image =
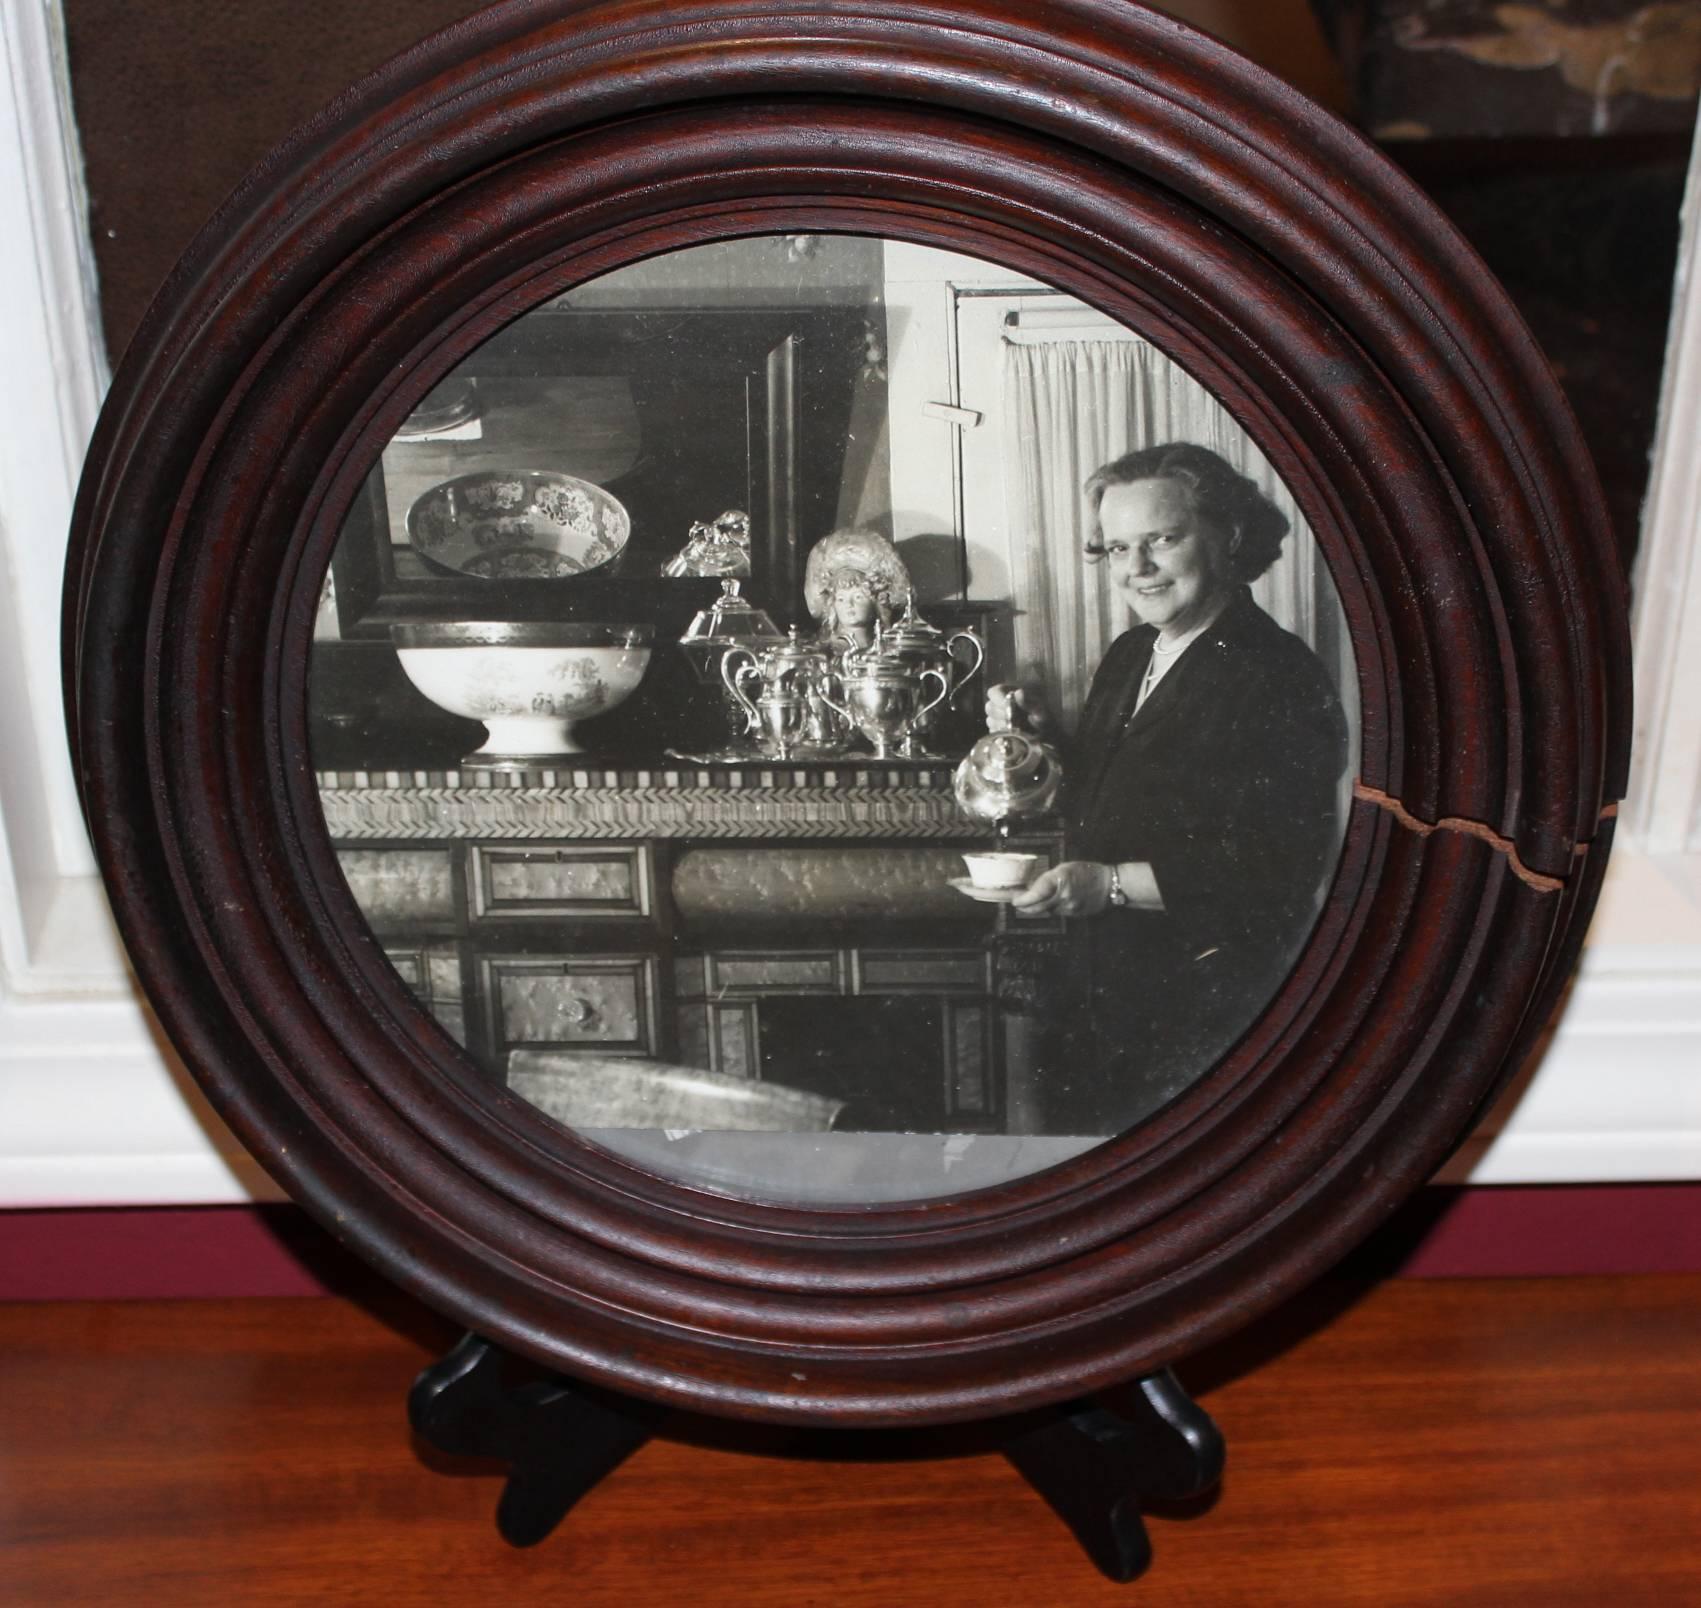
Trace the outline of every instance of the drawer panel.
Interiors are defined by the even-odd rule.
[[[861,993],[942,993],[983,995],[991,991],[990,957],[985,950],[861,950],[857,957],[857,991]]]
[[[475,917],[525,918],[648,917],[653,911],[653,856],[648,845],[586,843],[565,845],[505,844],[475,845],[471,851],[472,906]]]
[[[645,956],[486,956],[480,962],[484,975],[484,996],[490,1004],[497,1052],[503,1054],[516,1047],[591,1046],[622,1053],[654,1054],[657,1041],[657,980],[655,959]]]
[[[722,951],[707,955],[708,993],[715,998],[730,993],[845,993],[845,961],[841,951]]]
[[[344,847],[337,849],[337,859],[353,895],[368,923],[377,931],[427,921],[453,921],[455,914],[452,851],[447,848],[366,848]]]

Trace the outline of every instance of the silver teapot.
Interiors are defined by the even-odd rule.
[[[1047,814],[1054,803],[1064,772],[1056,749],[1017,726],[1013,690],[995,687],[989,695],[990,713],[988,734],[977,741],[958,766],[954,776],[954,794],[964,813],[994,825],[1005,834],[1011,821]]]
[[[728,650],[721,659],[722,680],[746,718],[746,735],[754,739],[758,752],[785,761],[799,756],[800,752],[834,751],[848,739],[848,727],[837,718],[844,713],[828,697],[828,686],[835,678],[829,652],[823,645],[802,638],[794,625],[786,639],[759,651],[741,645]],[[745,689],[754,686],[755,698]]]
[[[946,678],[945,696],[927,702],[898,741],[898,752],[905,757],[928,758],[921,740],[930,723],[931,711],[950,700],[982,669],[986,648],[977,633],[967,627],[948,634],[917,614],[912,595],[899,618],[888,627],[877,630],[874,642],[866,649],[846,656],[845,671],[851,674],[870,659],[902,669],[916,680],[919,689],[924,675],[930,671]]]
[[[884,656],[897,659],[917,670],[936,669],[951,679],[949,696],[953,697],[980,672],[985,660],[985,646],[977,632],[967,627],[948,633],[921,617],[916,611],[913,594],[898,619],[880,634],[878,648]]]

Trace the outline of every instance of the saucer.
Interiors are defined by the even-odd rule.
[[[1016,887],[988,887],[977,885],[968,876],[947,878],[949,886],[976,901],[1002,904],[1009,903],[1028,886]]]

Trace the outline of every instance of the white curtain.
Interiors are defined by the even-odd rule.
[[[1252,586],[1255,599],[1276,621],[1305,640],[1336,676],[1356,731],[1356,690],[1341,661],[1346,642],[1343,619],[1311,532],[1286,488],[1238,424],[1203,386],[1144,341],[1125,338],[1008,340],[1003,343],[1005,498],[1010,534],[1018,681],[1043,686],[1050,707],[1068,727],[1078,715],[1093,673],[1111,639],[1130,624],[1129,610],[1111,594],[1102,566],[1084,562],[1089,519],[1081,488],[1096,469],[1129,451],[1175,440],[1207,445],[1256,482],[1291,521],[1278,563]]]

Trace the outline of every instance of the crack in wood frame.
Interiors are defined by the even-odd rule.
[[[1524,864],[1513,842],[1484,823],[1466,818],[1448,816],[1431,823],[1416,817],[1396,798],[1355,778],[1353,785],[1353,798],[1373,804],[1389,813],[1403,826],[1425,838],[1438,831],[1454,832],[1477,838],[1505,857],[1511,872],[1533,890],[1544,893],[1560,893],[1566,885],[1563,879],[1533,870]],[[1602,812],[1602,819],[1616,813],[1616,805],[1609,805]],[[1574,857],[1586,852],[1587,845],[1579,844],[1574,847]]]

